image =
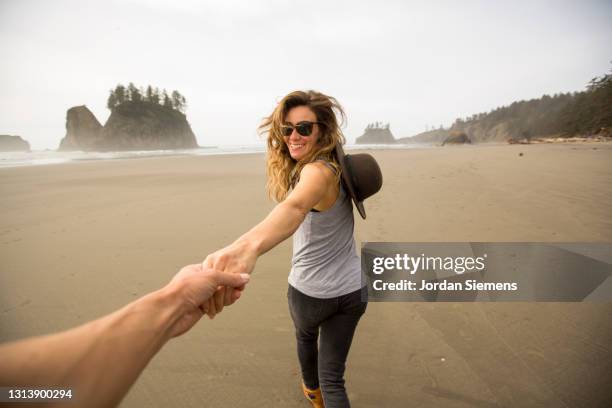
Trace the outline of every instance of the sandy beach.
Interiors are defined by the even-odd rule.
[[[181,266],[202,261],[207,254],[227,244],[263,218],[274,205],[265,194],[264,154],[215,156],[144,158],[0,169],[0,342],[66,329],[108,313],[165,284]],[[347,388],[354,407],[612,407],[611,377],[612,369],[612,303],[371,303],[359,326],[348,361]],[[420,149],[367,151],[378,160],[385,178],[382,191],[366,202],[367,221],[356,218],[356,244],[366,241],[465,242],[473,241],[612,242],[612,143],[584,144],[486,145]],[[244,298],[213,321],[203,320],[188,334],[169,343],[153,360],[122,403],[122,407],[309,407],[301,392],[293,329],[286,302],[287,280],[291,256],[290,239],[260,258]]]

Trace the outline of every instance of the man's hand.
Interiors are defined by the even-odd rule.
[[[228,287],[232,293],[234,302],[240,297],[241,291],[250,278],[249,274],[243,273],[230,273],[204,267],[200,264],[186,266],[181,269],[170,282],[165,289],[175,293],[179,298],[182,306],[180,319],[171,327],[171,336],[176,337],[186,332],[203,316],[205,306],[215,293],[219,286]],[[238,287],[239,289],[231,290]]]

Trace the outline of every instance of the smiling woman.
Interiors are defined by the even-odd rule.
[[[295,183],[303,167],[316,157],[324,160],[330,164],[339,181],[340,167],[333,152],[336,145],[341,145],[345,143],[345,139],[340,129],[340,125],[345,119],[344,111],[335,98],[313,91],[295,91],[284,97],[271,115],[265,119],[260,127],[260,131],[267,134],[267,145],[268,149],[267,172],[268,179],[267,187],[270,197],[277,201],[283,200],[287,195],[289,190]],[[340,124],[337,119],[337,114],[340,118]]]
[[[338,160],[345,160],[334,152],[340,150],[344,140],[336,115],[344,117],[344,113],[336,99],[315,91],[295,91],[284,97],[269,117],[264,120],[260,130],[267,135],[268,154],[267,165],[269,195],[279,203],[265,219],[230,245],[208,256],[204,262],[204,266],[236,272],[251,272],[258,257],[293,234],[293,254],[287,296],[297,342],[297,352],[302,374],[302,389],[305,396],[315,407],[350,407],[344,383],[345,365],[357,325],[367,306],[367,302],[362,301],[361,266],[353,236],[354,222],[350,191],[346,191],[340,180],[341,167]],[[222,310],[223,306],[231,304],[232,290],[220,289],[219,295],[210,301],[206,310],[212,316]]]

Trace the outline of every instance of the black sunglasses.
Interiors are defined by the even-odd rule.
[[[318,124],[318,122],[302,121],[293,126],[291,125],[285,125],[281,126],[281,134],[286,137],[290,136],[293,132],[294,128],[300,136],[310,136],[312,133],[314,124]]]

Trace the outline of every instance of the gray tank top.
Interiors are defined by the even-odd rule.
[[[319,298],[329,298],[341,296],[361,289],[361,264],[356,252],[355,242],[353,237],[354,223],[352,204],[341,183],[338,196],[332,207],[322,212],[310,211],[300,226],[293,235],[293,249],[292,266],[288,279],[289,284],[308,296]]]

